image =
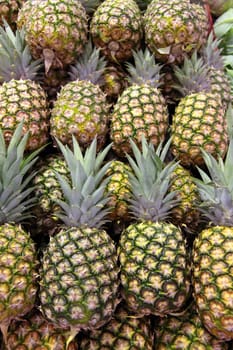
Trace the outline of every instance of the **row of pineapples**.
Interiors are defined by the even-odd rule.
[[[15,28],[8,16],[0,31],[0,128],[0,241],[0,327],[3,335],[2,350],[41,349],[58,350],[119,349],[228,349],[233,338],[232,211],[233,161],[232,120],[230,84],[226,76],[217,41],[210,30],[210,19],[200,1],[105,1],[30,0],[18,3],[21,8]],[[168,86],[166,79],[172,71],[173,76]],[[53,100],[50,106],[46,93],[52,95]]]
[[[7,147],[1,131],[1,223],[0,238],[1,242],[0,307],[0,325],[3,337],[2,349],[32,349],[39,345],[49,349],[125,349],[129,348],[144,349],[188,348],[195,345],[197,349],[228,349],[228,342],[233,338],[232,329],[232,248],[233,235],[232,224],[232,189],[233,139],[231,135],[225,160],[219,155],[217,160],[210,154],[202,150],[207,170],[197,168],[201,177],[191,178],[200,198],[192,205],[202,212],[206,223],[199,233],[195,235],[193,244],[188,243],[186,234],[169,219],[182,201],[174,175],[177,169],[181,170],[178,162],[166,160],[171,140],[155,149],[153,145],[142,138],[141,150],[131,139],[132,155],[127,154],[128,163],[125,175],[130,191],[127,202],[132,219],[122,231],[118,241],[112,237],[112,232],[104,228],[113,210],[108,206],[113,194],[107,189],[110,184],[117,183],[110,174],[116,160],[105,160],[111,144],[98,152],[96,138],[84,153],[73,136],[73,149],[57,141],[67,168],[68,176],[64,176],[62,171],[52,169],[54,178],[61,186],[57,189],[63,196],[52,199],[60,209],[55,214],[62,223],[58,223],[56,233],[51,236],[46,244],[38,249],[27,228],[27,221],[33,213],[32,207],[36,200],[36,171],[30,171],[38,159],[38,151],[25,155],[28,133],[22,138],[22,123],[20,123]]]

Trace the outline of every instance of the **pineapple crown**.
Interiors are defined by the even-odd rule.
[[[27,79],[34,80],[37,78],[37,74],[39,70],[42,66],[42,59],[33,60],[28,46],[25,40],[25,32],[23,28],[19,30],[17,29],[15,33],[12,30],[8,24],[4,19],[4,27],[0,27],[0,62],[1,60],[0,69],[0,82],[8,81],[12,79]]]
[[[171,175],[179,163],[171,162],[165,165],[164,161],[171,143],[171,139],[167,142],[163,148],[161,142],[156,151],[151,143],[148,144],[144,136],[142,137],[141,150],[138,147],[134,141],[130,140],[134,157],[134,160],[129,154],[127,157],[133,171],[134,172],[129,172],[129,179],[132,189],[132,196],[130,200],[130,207],[132,215],[136,220],[146,220],[155,222],[158,221],[164,221],[168,219],[172,209],[178,204],[179,200],[175,199],[176,191],[169,191],[171,184]]]
[[[208,220],[210,224],[228,226],[233,226],[233,130],[233,113],[231,105],[227,109],[228,128],[230,139],[227,153],[224,161],[220,155],[217,159],[212,155],[203,150],[202,151],[205,164],[207,168],[207,172],[198,167],[198,169],[201,179],[194,178],[194,182],[196,183],[200,196],[202,202],[199,206],[200,211],[202,212],[204,217]]]
[[[110,165],[110,162],[106,162],[103,166],[103,161],[111,147],[111,143],[97,154],[97,142],[96,137],[92,142],[83,155],[80,147],[74,136],[72,136],[73,144],[73,152],[66,144],[65,146],[58,140],[56,140],[66,162],[70,172],[71,184],[60,174],[56,172],[56,175],[60,184],[65,200],[56,200],[62,211],[56,215],[64,222],[66,226],[73,227],[78,227],[85,226],[99,228],[103,226],[107,220],[105,219],[111,209],[107,209],[105,206],[109,199],[105,192],[105,190],[109,177],[106,177],[106,172]]]
[[[150,52],[148,48],[144,50],[133,51],[134,65],[128,62],[125,64],[128,72],[129,73],[128,80],[131,84],[136,84],[138,85],[147,84],[153,87],[158,87],[162,84],[160,80],[161,76],[160,72],[162,67],[160,64],[156,63],[154,55]]]
[[[191,57],[185,56],[184,61],[182,67],[174,66],[174,73],[176,80],[177,78],[177,83],[173,85],[173,88],[177,90],[184,96],[188,95],[192,93],[196,93],[204,91],[210,91],[211,87],[210,81],[208,77],[209,68],[207,64],[205,64],[203,57],[198,57],[197,51],[195,50]]]
[[[17,127],[8,146],[6,144],[2,130],[0,128],[0,208],[0,224],[9,223],[11,222],[16,223],[22,221],[26,218],[31,217],[29,210],[35,203],[35,197],[28,197],[34,189],[34,187],[28,185],[35,175],[33,171],[27,174],[37,160],[37,155],[41,149],[35,151],[27,156],[24,156],[25,147],[28,139],[29,134],[27,132],[22,138],[23,121]]]
[[[85,80],[89,81],[94,84],[103,85],[104,82],[103,75],[107,62],[104,57],[100,57],[100,49],[93,46],[91,39],[90,38],[85,48],[83,54],[79,57],[75,64],[71,66],[69,73],[72,80]]]
[[[205,63],[208,67],[212,67],[216,69],[223,70],[224,70],[224,60],[221,54],[222,53],[222,49],[220,47],[221,40],[214,37],[213,31],[211,31],[208,37],[207,42],[202,48],[200,52],[200,53],[203,58]]]

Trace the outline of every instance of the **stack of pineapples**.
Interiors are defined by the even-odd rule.
[[[125,0],[9,0],[1,2],[0,56],[0,310],[1,350],[163,350],[170,349],[223,350],[231,349],[233,341],[233,130],[232,87],[225,70],[220,41],[216,39],[213,24],[218,16],[233,6],[232,1]]]

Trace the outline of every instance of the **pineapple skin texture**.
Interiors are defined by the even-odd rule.
[[[26,151],[33,151],[48,143],[49,133],[48,129],[49,127],[49,115],[46,96],[45,93],[38,83],[36,83],[28,79],[24,80],[15,80],[13,79],[0,85],[0,126],[3,131],[4,137],[8,144],[18,124],[24,119],[23,133],[30,131],[26,147]]]
[[[128,0],[124,2],[120,0],[105,0],[97,9],[94,13],[90,25],[90,31],[94,44],[101,49],[101,51],[109,61],[118,62],[126,61],[128,59],[132,56],[132,50],[140,49],[143,34],[142,17],[138,6],[134,0]]]
[[[69,328],[73,331],[77,332],[81,329],[91,329],[100,327],[110,320],[119,301],[118,289],[119,283],[116,248],[112,240],[104,230],[86,227],[82,228],[71,227],[62,229],[58,234],[52,237],[43,257],[40,273],[41,276],[39,297],[41,302],[41,310],[45,317],[61,328]]]
[[[183,62],[185,55],[190,55],[195,49],[199,49],[207,40],[209,26],[208,23],[208,19],[204,9],[202,9],[199,5],[198,12],[195,4],[191,4],[189,0],[182,1],[176,0],[169,1],[165,0],[153,0],[148,6],[144,16],[144,20],[145,42],[158,60],[163,62],[179,64]]]
[[[172,139],[171,151],[184,167],[188,167],[194,165],[202,166],[204,162],[202,155],[201,148],[208,152],[214,156],[220,155],[222,158],[225,155],[228,147],[228,140],[227,127],[224,108],[222,106],[221,101],[218,95],[210,93],[193,93],[181,99],[174,113],[171,127]]]
[[[65,144],[72,146],[72,135],[74,135],[82,148],[85,148],[89,146],[94,138],[97,137],[97,145],[99,150],[105,143],[108,130],[109,110],[110,106],[107,102],[105,94],[102,91],[99,86],[93,84],[87,81],[74,81],[65,85],[61,90],[57,99],[54,103],[54,107],[51,112],[50,127],[50,132],[52,137],[55,137]]]
[[[110,178],[106,186],[106,193],[108,194],[109,198],[107,205],[111,210],[108,216],[109,220],[120,220],[127,221],[130,219],[129,206],[129,200],[131,196],[131,187],[129,179],[129,175],[128,173],[132,171],[129,165],[118,160],[113,160],[108,170],[106,175],[111,177]]]
[[[37,173],[32,182],[35,187],[33,194],[36,196],[36,205],[32,209],[32,211],[36,221],[34,225],[36,234],[44,234],[53,229],[58,225],[59,220],[56,215],[56,214],[60,209],[59,205],[54,200],[64,200],[61,188],[58,180],[56,176],[56,172],[63,176],[68,182],[70,178],[70,174],[66,163],[63,157],[59,154],[52,154],[42,160],[42,163],[38,164],[37,169]]]
[[[110,350],[114,349],[118,350],[123,349],[130,349],[139,350],[143,349],[148,350],[153,350],[153,334],[151,325],[149,317],[135,317],[135,314],[129,311],[123,303],[118,306],[118,307],[109,323],[108,323],[100,329],[90,331],[87,336],[82,339],[79,350],[84,350],[88,349],[97,350]]]
[[[172,183],[170,188],[170,192],[177,191],[177,195],[176,198],[180,201],[177,206],[174,207],[171,212],[171,220],[174,225],[179,225],[186,231],[190,232],[195,233],[199,223],[200,219],[200,213],[196,207],[200,200],[197,187],[192,178],[192,175],[190,171],[180,165],[178,165],[171,175]]]
[[[87,14],[81,2],[73,0],[48,0],[44,1],[36,0],[28,0],[19,12],[17,23],[18,28],[25,27],[26,36],[26,40],[29,46],[32,56],[36,59],[43,57],[43,50],[51,50],[55,56],[52,63],[51,67],[56,68],[60,68],[68,65],[74,62],[77,56],[82,53],[87,40]]]
[[[155,324],[155,329],[156,339],[155,346],[154,350],[176,350],[183,349],[190,350],[194,349],[207,350],[228,350],[228,344],[221,341],[217,339],[206,330],[193,306],[186,311],[181,315],[175,316],[168,316],[160,319],[158,323]]]
[[[27,232],[23,230],[20,225],[5,224],[0,226],[0,292],[0,327],[3,325],[8,325],[11,319],[14,319],[24,315],[34,307],[38,288],[38,264],[35,247],[34,243]]]
[[[188,298],[190,291],[190,276],[186,258],[186,250],[184,238],[180,230],[172,224],[160,222],[151,222],[149,221],[132,224],[126,228],[121,237],[119,245],[119,258],[121,270],[122,295],[129,308],[137,314],[142,315],[165,315],[179,311],[183,308]]]
[[[140,85],[135,84],[127,88],[118,99],[115,105],[111,116],[110,131],[110,137],[113,143],[112,147],[118,156],[124,157],[126,153],[131,153],[131,147],[129,138],[132,138],[139,146],[141,142],[141,136],[144,135],[147,140],[156,146],[161,142],[164,141],[168,127],[168,110],[164,99],[159,90],[146,84]]]
[[[16,320],[11,323],[7,336],[6,347],[3,348],[3,350],[12,349],[18,350],[22,349],[31,350],[39,349],[48,350],[78,350],[77,344],[73,341],[66,347],[67,338],[65,330],[60,329],[55,327],[54,324],[46,320],[39,311],[34,311],[33,309],[32,315],[27,315],[24,319],[20,320]]]
[[[232,304],[233,290],[233,227],[215,226],[203,230],[195,240],[193,248],[193,274],[192,278],[194,291],[193,292],[199,315],[203,324],[208,331],[217,338],[226,341],[233,339],[233,308]]]

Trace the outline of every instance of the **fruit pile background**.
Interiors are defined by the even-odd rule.
[[[1,350],[162,350],[169,349],[222,350],[233,349],[233,145],[233,114],[232,107],[233,85],[233,2],[217,0],[197,1],[137,0],[0,0],[0,150],[0,312]]]

